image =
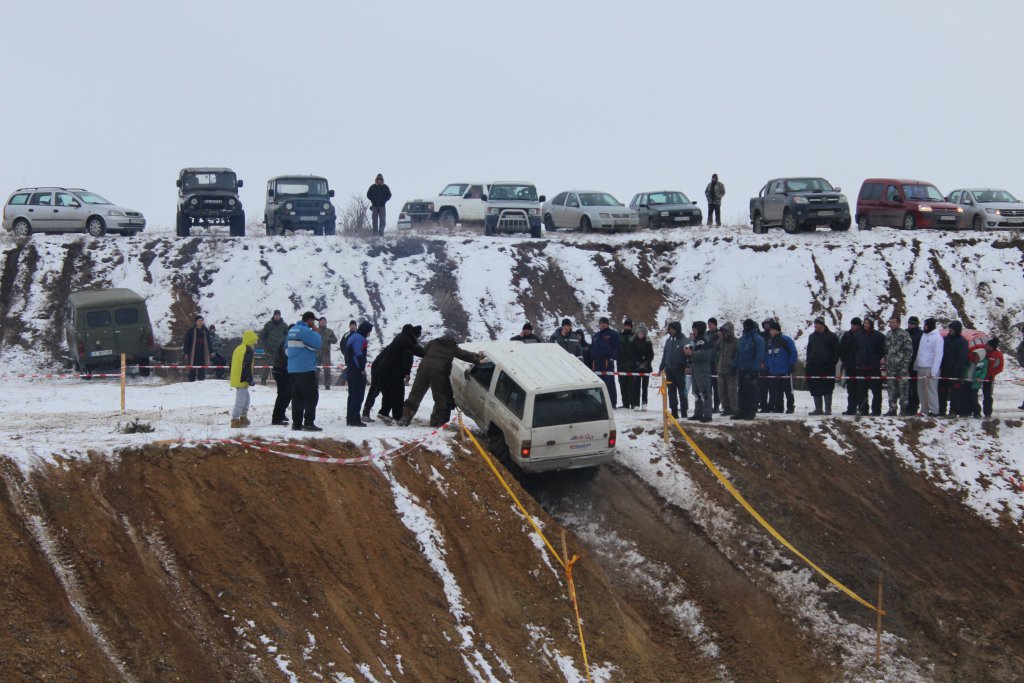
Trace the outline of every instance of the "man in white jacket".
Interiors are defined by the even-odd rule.
[[[937,416],[939,407],[938,398],[938,382],[939,370],[943,355],[943,341],[934,318],[927,318],[924,322],[924,332],[921,339],[915,364],[920,405],[919,416]]]

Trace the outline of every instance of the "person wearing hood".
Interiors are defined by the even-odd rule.
[[[514,341],[528,343],[541,343],[543,340],[538,335],[534,334],[532,324],[527,321],[523,326],[520,333],[515,335],[510,338],[510,341]]]
[[[641,410],[646,410],[648,402],[648,391],[654,353],[652,343],[648,335],[648,329],[644,323],[640,323],[632,340],[633,354],[636,360],[636,371],[644,374],[638,380],[637,387],[638,391],[634,397],[634,405],[640,407]]]
[[[734,365],[738,383],[738,410],[730,419],[737,420],[755,420],[759,400],[758,379],[764,370],[766,353],[764,338],[760,334],[757,329],[757,324],[749,318],[743,321],[743,333],[738,342]]]
[[[692,323],[691,342],[684,346],[684,355],[690,360],[692,386],[695,399],[693,415],[691,419],[709,423],[712,419],[713,399],[711,391],[711,383],[713,372],[713,363],[715,352],[706,339],[707,326],[704,321],[699,320]]]
[[[847,408],[843,415],[856,415],[857,410],[858,392],[859,387],[857,378],[856,361],[857,346],[858,340],[863,332],[861,318],[855,317],[851,319],[849,329],[843,333],[839,340],[839,353],[841,364],[841,372],[846,386],[847,400]]]
[[[809,377],[807,384],[814,403],[814,409],[809,415],[831,415],[836,370],[839,359],[839,339],[827,326],[823,317],[819,317],[814,320],[814,330],[808,337],[806,356],[806,373]]]
[[[474,364],[481,362],[483,354],[474,353],[460,348],[455,339],[449,336],[443,336],[429,342],[424,348],[424,353],[408,398],[404,403],[402,416],[398,423],[401,426],[408,426],[415,415],[428,388],[431,390],[434,404],[430,419],[430,427],[439,427],[449,422],[454,404],[454,395],[450,379],[452,364],[455,358]]]
[[[968,343],[962,335],[963,326],[961,322],[954,320],[947,325],[947,333],[943,342],[943,349],[940,367],[940,377],[938,385],[939,416],[946,416],[948,407],[951,414],[957,414],[960,402],[958,395],[968,363]]]
[[[423,357],[424,350],[419,341],[423,328],[418,325],[405,324],[400,332],[392,341],[376,358],[372,366],[372,385],[377,386],[381,399],[381,406],[377,418],[388,424],[401,418],[405,396],[405,385],[416,357]],[[376,397],[372,390],[363,407],[362,420],[370,423],[369,412]]]
[[[633,321],[627,318],[623,321],[622,330],[620,334],[620,351],[618,361],[618,372],[623,373],[635,373],[637,364],[632,343],[634,338]],[[623,407],[630,409],[635,409],[639,407],[639,387],[638,378],[629,374],[620,374],[618,378]]]
[[[735,361],[737,350],[737,340],[734,330],[734,325],[730,322],[725,322],[718,330],[718,349],[717,378],[718,396],[720,400],[721,413],[723,417],[730,416],[738,411],[737,380],[735,366]]]
[[[319,397],[316,375],[317,356],[321,348],[322,338],[313,328],[316,322],[316,315],[311,311],[306,311],[298,322],[289,329],[286,336],[287,367],[292,391],[292,430],[301,431],[319,432],[324,430],[315,424],[316,410]]]
[[[785,399],[785,411],[788,415],[795,411],[795,402],[792,385],[792,377],[798,357],[796,347],[792,338],[787,335],[782,334],[780,322],[773,320],[769,327],[769,340],[766,350],[766,366],[769,379],[769,412],[783,413],[783,399]]]
[[[386,224],[386,203],[393,197],[389,187],[384,182],[383,174],[378,173],[373,184],[369,188],[366,195],[371,205],[371,211],[372,229],[375,234],[382,235]]]
[[[245,330],[242,336],[242,342],[233,350],[230,374],[230,386],[235,389],[235,401],[232,409],[230,427],[235,428],[249,427],[250,423],[247,415],[250,404],[250,398],[249,387],[254,383],[253,376],[254,352],[258,337],[254,330]]]
[[[348,393],[346,419],[347,426],[358,427],[367,426],[360,418],[360,411],[365,395],[367,383],[367,364],[368,336],[374,327],[369,321],[363,321],[358,326],[356,332],[349,337],[345,347],[345,370],[348,387]]]
[[[688,409],[688,400],[686,391],[685,372],[687,363],[683,350],[687,340],[681,335],[681,325],[677,320],[667,324],[668,337],[665,341],[659,371],[666,385],[671,415],[677,419],[686,418]]]
[[[273,350],[272,371],[276,387],[276,396],[272,416],[272,425],[288,425],[287,410],[291,402],[292,393],[289,379],[287,349],[286,339],[283,337],[275,350]],[[285,331],[285,335],[293,327],[289,325]]]
[[[581,328],[575,331],[575,336],[579,344],[579,357],[584,364],[590,369],[592,366],[592,360],[590,350],[590,344],[587,340],[585,331]]]
[[[597,373],[607,373],[599,375],[606,385],[613,408],[618,407],[618,399],[615,380],[616,360],[619,356],[621,348],[621,341],[619,333],[609,327],[610,323],[608,317],[601,317],[599,321],[599,330],[592,335],[590,351],[591,355],[592,369]]]
[[[187,331],[184,337],[182,351],[189,367],[188,378],[189,382],[205,380],[205,368],[211,364],[210,346],[208,333],[203,316],[197,315],[194,320],[194,324]]]
[[[928,318],[924,320],[923,332],[915,360],[920,408],[919,416],[925,416],[934,417],[938,415],[939,403],[936,378],[940,376],[940,372],[944,349],[941,335],[937,329],[937,324],[935,318]]]

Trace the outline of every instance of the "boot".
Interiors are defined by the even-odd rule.
[[[813,396],[814,406],[814,410],[808,413],[813,416],[824,415],[822,408],[823,401],[821,396]]]
[[[250,422],[247,416],[248,415],[243,414],[239,419],[241,423],[242,427],[248,427],[250,426]]]
[[[240,418],[232,418],[230,422],[230,428],[235,429],[240,429],[244,427],[244,426]]]
[[[400,426],[407,426],[410,424],[414,414],[412,410],[407,407],[403,407],[403,413],[397,424]]]
[[[361,413],[362,421],[366,423],[371,423],[375,421],[370,417],[369,412],[368,410]]]
[[[824,415],[832,415],[832,394],[828,394],[823,397],[824,401]]]
[[[897,416],[897,412],[898,412],[896,407],[891,407],[888,411],[884,413],[884,416],[891,417]]]

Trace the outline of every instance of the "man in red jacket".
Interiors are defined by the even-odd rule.
[[[993,337],[985,344],[986,355],[988,362],[988,369],[986,375],[985,380],[982,384],[983,404],[983,414],[985,418],[991,417],[993,405],[993,394],[994,378],[1004,370],[1004,356],[998,349],[1000,342],[998,338]]]

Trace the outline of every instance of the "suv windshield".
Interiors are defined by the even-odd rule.
[[[189,189],[211,189],[236,190],[236,175],[233,173],[196,173],[187,175],[184,177],[184,188]]]
[[[908,184],[903,186],[904,195],[907,200],[918,201],[929,201],[944,202],[945,200],[943,196],[935,186],[923,184]]]
[[[984,191],[979,191],[975,192],[975,197],[979,203],[995,203],[999,202],[1010,203],[1017,203],[1018,201],[1012,194],[1004,190],[988,190]]]
[[[439,196],[456,196],[460,197],[464,195],[469,186],[468,184],[451,184],[446,186]]]
[[[651,193],[649,196],[649,204],[653,205],[674,204],[690,204],[691,202],[684,193],[672,191],[668,192]]]
[[[608,412],[601,389],[597,388],[590,388],[538,394],[534,399],[533,422],[534,428],[608,420]]]
[[[322,179],[303,179],[295,178],[293,179],[281,179],[276,182],[275,191],[276,195],[299,196],[307,195],[322,196],[326,196],[328,193],[327,181]]]
[[[491,191],[487,198],[490,200],[508,200],[537,201],[538,196],[535,186],[531,185],[522,185],[504,184],[491,186]]]
[[[828,181],[822,178],[797,178],[786,180],[786,192],[833,192],[834,188]]]
[[[84,203],[90,205],[107,205],[112,204],[108,200],[92,192],[82,191],[84,192],[75,192],[76,196]]]
[[[611,195],[607,193],[580,193],[580,199],[583,206],[621,206],[619,202]]]

